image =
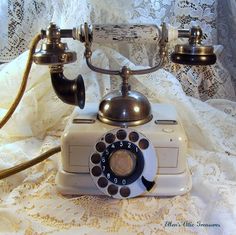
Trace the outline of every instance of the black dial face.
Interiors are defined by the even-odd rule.
[[[101,160],[101,165],[102,171],[105,177],[110,181],[115,184],[120,185],[128,185],[132,183],[138,179],[143,172],[144,164],[144,160],[143,155],[138,146],[131,142],[127,141],[117,141],[107,146],[106,150],[102,153]]]

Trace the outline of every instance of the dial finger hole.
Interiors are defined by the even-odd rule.
[[[110,195],[114,195],[117,194],[118,190],[118,187],[115,185],[111,184],[111,186],[110,184],[107,190]]]
[[[144,139],[141,139],[139,142],[139,147],[144,150],[148,148],[149,147],[149,143],[148,140]]]
[[[107,133],[109,134],[106,134],[105,139],[106,142],[110,144],[114,142],[115,140],[115,135],[111,133]]]
[[[130,194],[130,188],[128,187],[123,187],[120,189],[120,193],[122,197],[128,197]]]
[[[97,182],[99,187],[104,188],[108,185],[108,180],[104,177],[100,177]]]
[[[133,131],[134,132],[130,132],[129,137],[130,141],[134,142],[138,141],[139,138],[139,134],[138,133]]]
[[[127,134],[125,130],[121,130],[117,131],[117,135],[116,133],[118,139],[120,140],[124,140],[126,138]]]
[[[96,167],[93,167],[91,171],[93,176],[96,176],[97,177],[101,175],[102,171],[100,167],[98,166],[94,166]]]
[[[106,148],[106,146],[104,142],[98,142],[96,145],[96,150],[99,152],[103,152]]]
[[[92,163],[96,164],[100,163],[101,158],[99,154],[98,153],[94,153],[91,157],[91,159]]]

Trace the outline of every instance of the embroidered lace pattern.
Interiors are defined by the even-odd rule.
[[[180,122],[184,127],[189,141],[187,159],[192,174],[193,188],[187,195],[168,198],[138,198],[126,200],[116,200],[102,196],[62,196],[56,191],[55,178],[60,160],[60,153],[39,164],[16,175],[0,181],[0,234],[87,234],[106,235],[123,234],[132,235],[161,234],[232,235],[236,230],[236,122],[236,103],[223,98],[230,98],[233,93],[229,75],[222,65],[220,58],[215,66],[207,67],[189,67],[170,64],[154,73],[130,78],[131,87],[147,96],[151,102],[157,102],[173,104],[177,110]],[[24,51],[31,36],[41,28],[47,25],[49,20],[61,19],[56,22],[63,28],[81,24],[86,20],[101,23],[135,23],[159,23],[164,20],[177,26],[189,27],[190,22],[195,19],[207,34],[203,41],[207,43],[216,42],[215,16],[216,8],[215,1],[206,0],[190,1],[156,1],[150,0],[128,1],[122,0],[118,1],[102,0],[81,1],[79,6],[77,0],[62,1],[31,1],[8,1],[12,4],[21,4],[26,9],[22,18],[22,6],[15,12],[16,32],[23,32],[28,36],[19,40],[18,34],[19,50]],[[73,107],[63,103],[56,97],[50,82],[48,68],[44,66],[33,65],[24,97],[10,121],[0,132],[0,169],[4,169],[28,160],[52,147],[60,144],[60,138]],[[156,45],[93,45],[93,63],[97,66],[105,68],[119,68],[124,65],[134,68],[151,65],[156,62]],[[12,102],[20,84],[28,52],[23,53],[15,58],[18,53],[10,35],[11,47],[0,44],[2,61],[13,60],[8,63],[0,66],[0,119],[4,114]],[[83,59],[83,45],[69,40],[69,47],[77,52],[78,59],[76,63],[65,66],[65,74],[71,79],[79,74],[83,74],[86,90],[86,101],[99,102],[102,96],[112,89],[117,89],[120,83],[120,78],[97,74],[89,70]],[[41,16],[41,23],[36,16],[35,21],[31,24],[34,13]],[[30,19],[21,29],[20,19],[24,21]],[[219,98],[204,102],[198,99]],[[216,52],[220,54],[221,46],[216,46]],[[213,226],[196,226],[200,223]],[[195,226],[185,226],[189,221]],[[38,11],[32,11],[32,3]],[[12,12],[14,8],[10,7],[7,12]]]
[[[235,100],[235,92],[234,90],[235,80],[234,76],[235,72],[235,56],[233,44],[228,42],[227,38],[234,39],[236,30],[228,23],[223,15],[223,9],[227,10],[227,4],[223,4],[224,8],[217,8],[217,0],[185,0],[177,1],[171,0],[159,1],[155,0],[117,1],[112,1],[112,10],[109,6],[111,5],[111,1],[105,0],[100,1],[96,0],[87,1],[81,0],[79,6],[77,2],[73,0],[67,1],[59,1],[52,4],[51,0],[41,1],[32,1],[28,0],[18,1],[15,0],[11,1],[3,0],[1,4],[0,14],[3,20],[3,34],[0,35],[1,42],[0,47],[0,61],[4,62],[9,61],[27,49],[32,38],[42,28],[46,28],[50,21],[55,21],[61,28],[66,27],[70,28],[79,25],[85,21],[99,23],[144,23],[160,25],[164,21],[179,28],[189,28],[192,24],[202,26],[204,37],[203,43],[208,44],[215,44],[222,43],[227,48],[222,52],[222,47],[216,47],[216,52],[218,56],[218,61],[214,66],[210,66],[203,68],[194,66],[193,68],[187,66],[174,64],[170,62],[166,64],[165,68],[176,76],[181,83],[186,94],[200,99],[205,100],[212,98],[223,98]],[[134,45],[110,45],[136,64],[144,66],[150,66],[156,63],[158,59],[158,49],[156,45]],[[233,82],[227,70],[223,67],[222,62],[233,76]],[[222,24],[217,17],[219,12],[219,18],[224,20]],[[173,50],[172,44],[169,51]],[[227,32],[227,37],[225,37],[225,32]],[[117,88],[117,83],[113,85]]]

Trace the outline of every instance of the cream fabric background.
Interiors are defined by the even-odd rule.
[[[120,201],[104,197],[85,196],[75,197],[64,197],[57,192],[54,181],[60,159],[60,154],[55,155],[46,161],[36,166],[0,182],[0,234],[151,234],[208,234],[217,235],[225,234],[233,235],[236,230],[236,131],[236,105],[233,101],[222,99],[213,99],[203,102],[195,98],[187,96],[183,89],[183,84],[172,74],[162,69],[152,74],[130,78],[132,88],[144,93],[153,102],[171,103],[176,106],[179,116],[179,120],[183,124],[189,140],[188,154],[187,159],[193,176],[193,187],[190,193],[183,196],[168,198],[138,198]],[[33,157],[60,143],[60,136],[73,107],[62,103],[55,95],[50,84],[48,68],[34,65],[31,71],[27,90],[18,108],[10,121],[0,132],[0,169],[10,167]],[[53,6],[56,10],[53,14],[54,19],[62,19],[57,23],[63,27],[71,26],[76,22],[81,23],[89,17],[102,22],[110,20],[116,21],[126,21],[126,17],[135,20],[134,15],[146,24],[150,12],[150,19],[158,14],[164,16],[168,8],[164,7],[162,11],[153,12],[148,6],[154,6],[158,9],[162,6],[169,6],[169,1],[130,1],[131,7],[134,3],[137,9],[133,15],[123,11],[124,1],[113,1],[112,7],[113,11],[108,12],[106,7],[110,1],[91,1],[91,5],[85,0],[80,2],[80,12],[74,7],[78,1],[58,1]],[[87,101],[97,101],[108,91],[117,87],[118,78],[96,74],[88,69],[83,60],[83,46],[76,42],[72,42],[69,46],[78,52],[78,62],[65,66],[68,77],[75,77],[79,72],[83,75],[85,81],[87,96]],[[105,67],[119,67],[126,64],[132,68],[138,63],[145,66],[151,63],[142,52],[143,59],[139,62],[140,54],[135,54],[146,46],[140,45],[139,49],[130,47],[127,54],[115,45],[94,46],[93,62],[98,66]],[[5,113],[13,99],[19,87],[28,52],[25,52],[9,63],[1,65],[0,76],[1,91],[0,96],[0,112],[1,116]],[[197,226],[198,221],[204,224],[219,224],[221,227],[211,227]],[[176,227],[165,226],[168,221],[181,225]],[[195,81],[188,71],[186,80]],[[183,222],[192,222],[195,226],[184,226]],[[216,73],[211,74],[210,79],[218,79]],[[191,85],[191,91],[198,91],[195,85]],[[96,6],[100,9],[95,12],[91,6]],[[142,4],[146,4],[146,8],[141,9]],[[206,1],[197,1],[203,5]],[[146,51],[152,49],[147,46]],[[216,71],[212,67],[210,71]]]

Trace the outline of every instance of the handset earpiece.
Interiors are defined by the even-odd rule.
[[[63,72],[63,65],[66,64],[71,63],[76,61],[77,57],[75,52],[69,50],[67,44],[61,42],[61,33],[59,28],[53,23],[51,23],[48,28],[46,32],[46,36],[47,40],[46,43],[43,43],[40,50],[34,54],[33,59],[36,64],[47,65],[51,66],[50,67],[51,81],[55,92],[60,99],[65,103],[78,106],[83,110],[85,103],[85,89],[83,79],[81,75],[79,75],[73,80],[67,79]],[[72,31],[67,30],[66,35],[62,35],[65,37],[69,37]]]
[[[202,31],[200,27],[193,26],[189,31],[189,43],[185,44],[180,44],[176,45],[174,51],[171,55],[171,61],[175,63],[191,65],[211,65],[215,63],[216,61],[216,56],[214,52],[214,47],[212,46],[205,45],[201,44],[202,35]]]

